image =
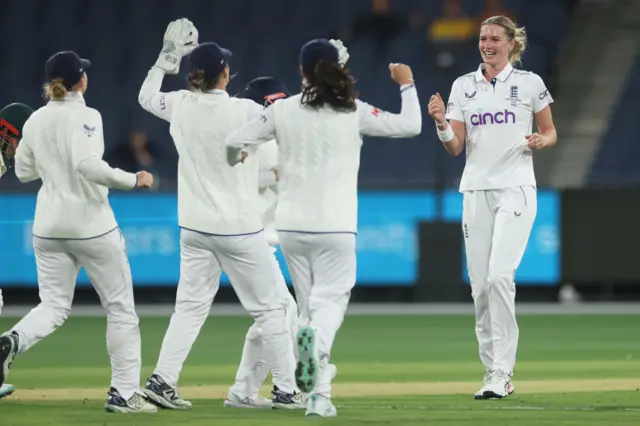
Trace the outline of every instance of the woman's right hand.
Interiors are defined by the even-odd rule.
[[[411,68],[407,65],[398,63],[393,63],[389,64],[389,71],[390,69],[392,79],[399,85],[410,84],[414,84],[413,75]]]
[[[151,188],[153,185],[154,180],[152,174],[146,171],[141,171],[137,173],[136,174],[137,181],[136,184],[136,188]]]
[[[443,101],[440,94],[436,93],[436,94],[431,96],[428,106],[428,113],[431,117],[431,118],[435,120],[437,124],[444,124],[445,120],[446,109]]]

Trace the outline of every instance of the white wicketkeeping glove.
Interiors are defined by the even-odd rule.
[[[344,67],[348,60],[349,60],[350,56],[347,49],[344,45],[342,41],[340,40],[331,39],[330,42],[338,51],[339,57],[339,61],[338,61],[341,66]]]
[[[3,306],[3,302],[2,293],[0,289],[0,314]]]
[[[182,18],[169,23],[163,39],[163,48],[155,64],[159,68],[163,69],[165,73],[174,75],[179,73],[180,64],[182,57],[189,54],[198,44],[198,31],[192,22],[185,18]]]

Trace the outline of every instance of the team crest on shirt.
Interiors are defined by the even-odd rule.
[[[85,134],[89,137],[91,137],[94,135],[96,127],[95,126],[91,127],[85,124],[84,125],[84,130]]]
[[[515,85],[510,87],[510,97],[505,99],[506,100],[510,101],[512,106],[516,107],[522,103],[522,99],[519,99],[518,91],[518,87],[519,86]]]

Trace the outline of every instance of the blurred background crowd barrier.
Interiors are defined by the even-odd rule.
[[[470,301],[460,225],[461,199],[457,189],[465,159],[449,157],[441,147],[425,108],[430,95],[439,91],[446,100],[454,79],[477,68],[481,59],[476,48],[480,21],[492,15],[508,15],[526,28],[530,40],[521,68],[541,75],[555,100],[552,109],[559,136],[558,147],[534,156],[539,190],[538,216],[517,279],[519,300],[627,300],[640,297],[640,270],[634,262],[638,255],[640,204],[640,108],[640,0],[233,0],[1,0],[0,36],[4,42],[5,59],[0,71],[0,104],[19,101],[40,108],[45,59],[58,50],[74,50],[92,61],[86,103],[102,112],[105,132],[105,158],[112,166],[131,171],[147,168],[159,177],[159,186],[150,194],[112,193],[112,204],[127,240],[135,286],[145,301],[173,298],[179,270],[179,231],[176,218],[176,185],[177,155],[165,123],[142,110],[137,102],[138,89],[159,52],[167,22],[182,16],[190,18],[199,29],[201,41],[214,41],[234,51],[230,95],[237,95],[251,78],[268,75],[281,79],[294,92],[300,88],[298,57],[300,45],[313,37],[342,38],[351,55],[350,64],[361,99],[386,110],[399,111],[400,103],[397,87],[388,76],[388,62],[404,62],[412,66],[423,107],[423,133],[409,141],[365,138],[360,171],[360,229],[358,239],[358,283],[353,297],[360,300]],[[0,181],[0,257],[6,263],[0,271],[0,287],[30,300],[37,295],[35,267],[32,251],[30,229],[38,182],[22,186],[11,172]],[[186,68],[179,75],[165,78],[163,91],[184,89]],[[79,280],[79,294],[91,285],[83,272]],[[220,297],[233,297],[226,286]]]

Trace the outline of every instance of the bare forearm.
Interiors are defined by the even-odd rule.
[[[548,129],[542,133],[546,140],[547,141],[546,148],[550,148],[555,146],[557,142],[557,132],[555,128],[555,127]]]

